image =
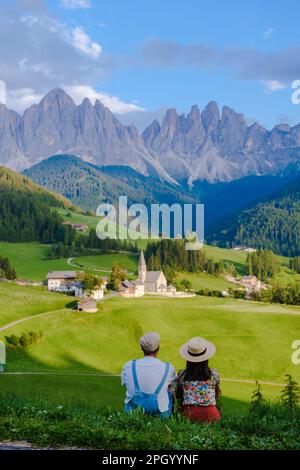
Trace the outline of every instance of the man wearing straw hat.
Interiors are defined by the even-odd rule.
[[[160,337],[158,333],[154,332],[150,332],[140,338],[140,344],[144,357],[140,359],[127,362],[123,368],[121,377],[122,385],[126,385],[125,411],[128,413],[136,409],[140,408],[147,414],[158,415],[162,417],[166,417],[172,415],[173,403],[173,397],[170,389],[172,385],[175,385],[176,379],[176,375],[174,367],[167,363],[160,361],[157,357],[160,346]]]
[[[216,405],[220,395],[220,376],[218,370],[214,368],[209,368],[208,361],[216,352],[216,348],[214,344],[200,337],[194,337],[182,346],[179,351],[182,358],[186,359],[186,369],[179,375],[177,383],[176,394],[177,398],[181,401],[181,413],[192,421],[210,422],[217,421],[222,417]]]

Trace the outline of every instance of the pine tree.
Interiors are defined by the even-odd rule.
[[[290,410],[292,411],[296,409],[300,401],[300,388],[297,383],[297,382],[293,380],[291,375],[289,374],[285,374],[286,380],[285,379],[286,384],[284,388],[281,392],[280,399],[283,404]]]
[[[256,382],[256,387],[253,392],[251,399],[250,408],[250,413],[253,414],[261,414],[266,403],[265,398],[264,398],[261,390],[261,386],[257,380]]]

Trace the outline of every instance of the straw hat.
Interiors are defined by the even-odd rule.
[[[216,348],[214,344],[202,338],[198,337],[194,337],[182,346],[179,351],[182,358],[186,359],[187,361],[196,363],[198,362],[202,362],[207,360],[215,354]]]

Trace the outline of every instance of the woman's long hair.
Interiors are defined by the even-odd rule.
[[[187,361],[186,368],[184,375],[184,380],[187,381],[197,381],[195,380],[204,381],[209,380],[211,377],[211,370],[208,365],[208,360],[205,361],[196,363],[195,363]]]

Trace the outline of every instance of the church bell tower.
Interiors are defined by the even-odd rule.
[[[138,276],[139,280],[143,283],[145,283],[147,272],[147,268],[145,260],[143,251],[141,251],[138,266]]]

